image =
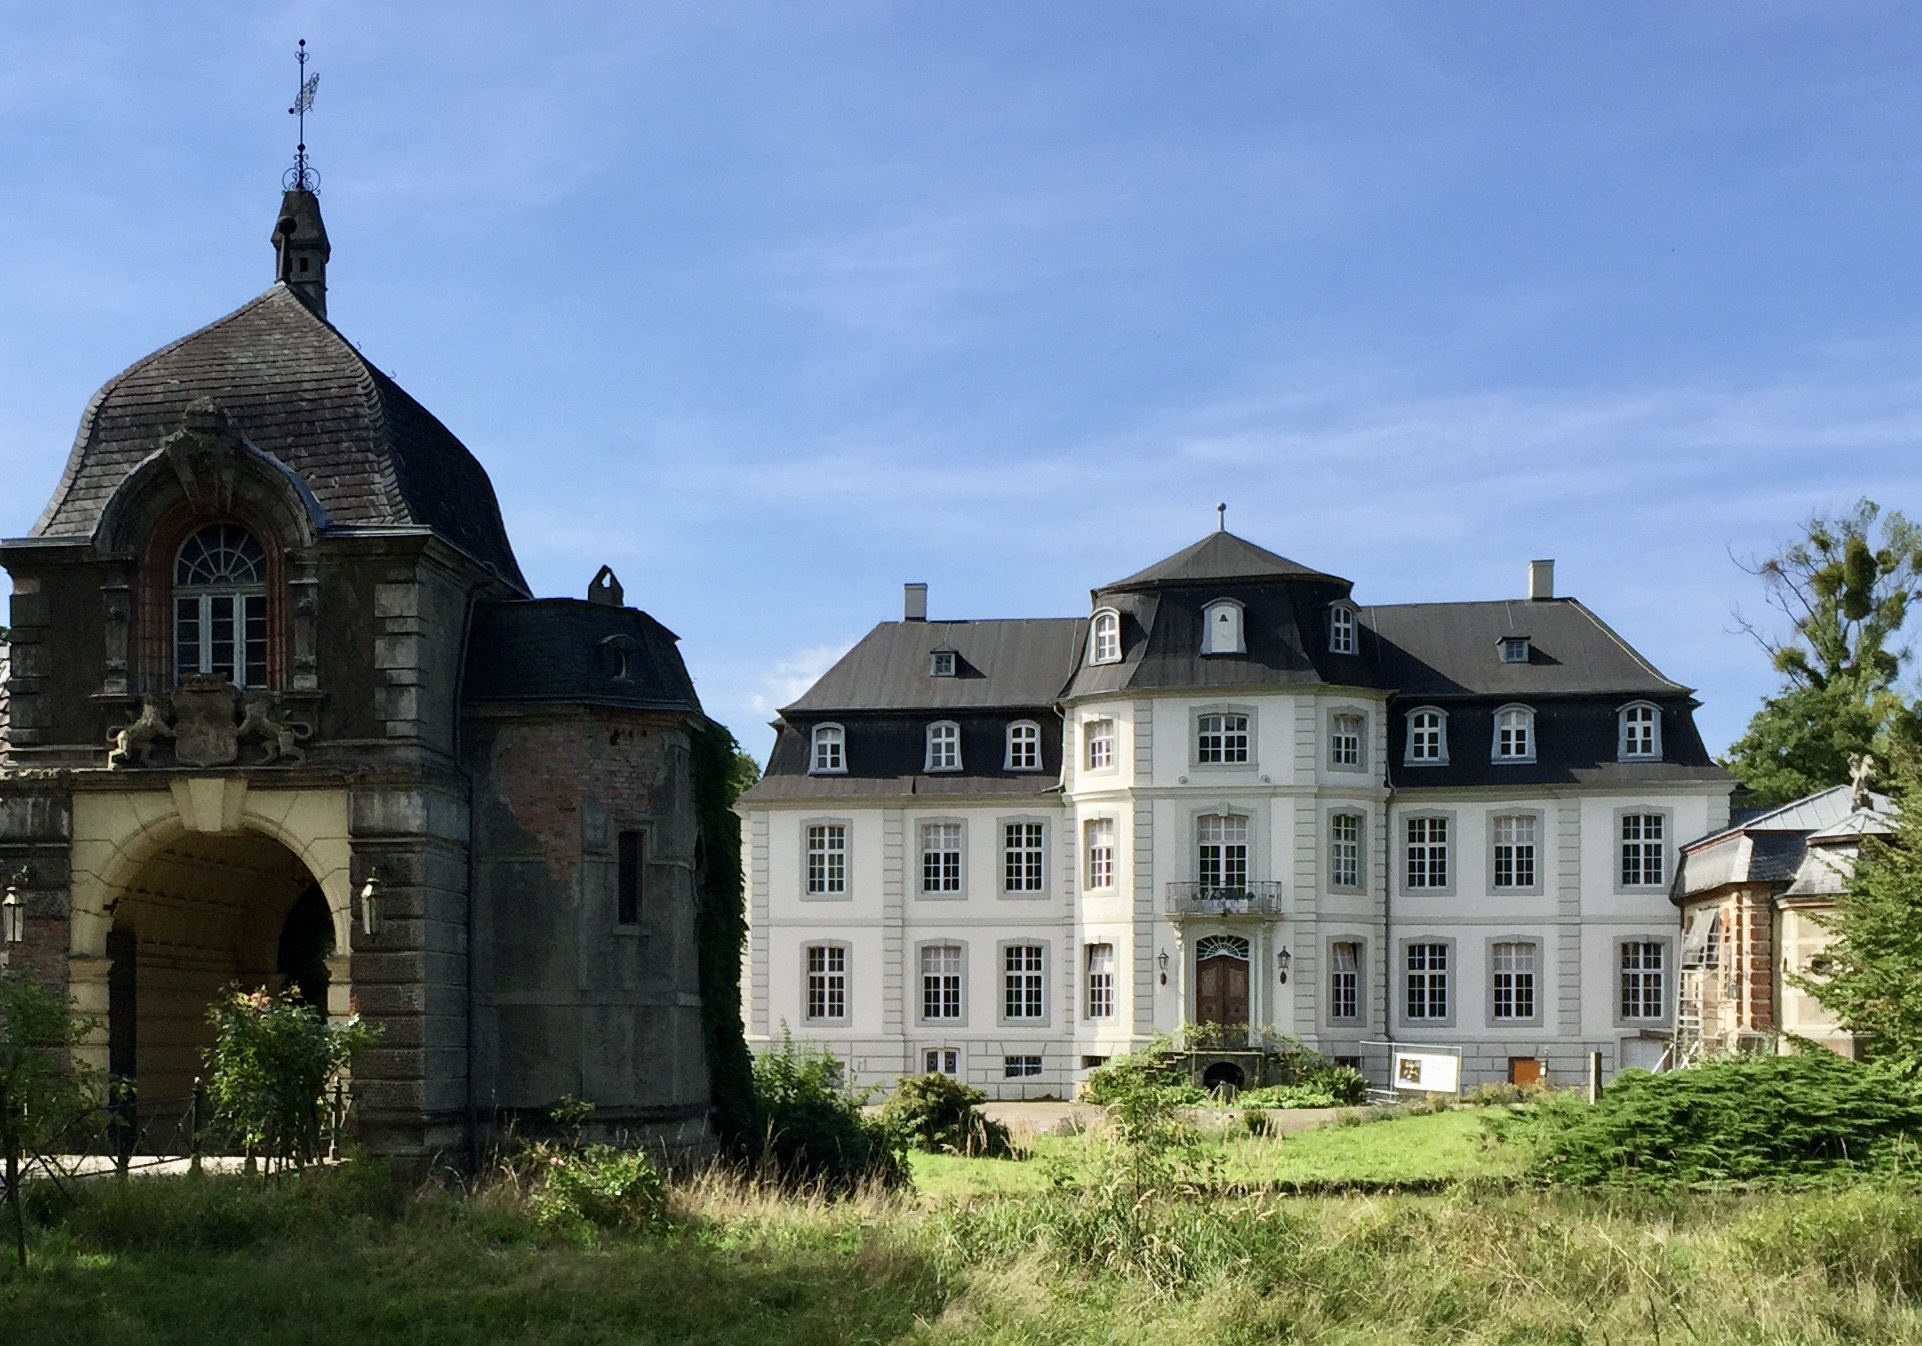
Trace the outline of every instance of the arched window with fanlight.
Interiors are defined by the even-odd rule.
[[[261,687],[268,681],[267,565],[264,550],[253,535],[236,523],[215,523],[199,529],[187,538],[176,555],[173,576],[175,671],[178,676],[192,674],[223,676],[239,687]]]

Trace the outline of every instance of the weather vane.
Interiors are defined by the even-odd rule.
[[[298,118],[298,139],[295,166],[284,176],[284,186],[290,190],[316,191],[319,179],[308,163],[304,132],[304,115],[313,105],[318,83],[318,74],[306,76],[307,56],[305,38],[299,40],[297,54],[300,76],[296,99],[288,112]]]

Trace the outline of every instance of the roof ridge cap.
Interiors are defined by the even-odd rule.
[[[137,358],[99,386],[85,405],[67,461],[50,500],[29,532],[29,536],[41,536],[70,494],[77,478],[78,468],[92,444],[100,405],[137,370],[171,353],[179,347],[235,320],[271,299],[276,290],[284,288],[284,282],[276,281],[272,286],[229,312]]]

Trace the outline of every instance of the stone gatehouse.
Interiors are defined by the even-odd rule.
[[[135,1083],[143,1112],[168,1108],[189,1092],[208,1041],[205,1006],[227,984],[291,986],[335,1015],[356,1008],[385,1031],[355,1071],[359,1128],[367,1143],[394,1154],[446,1151],[570,1095],[594,1102],[600,1122],[679,1145],[706,1144],[709,1089],[702,1043],[694,919],[697,831],[690,784],[690,738],[706,724],[672,632],[624,602],[619,582],[604,569],[581,600],[530,596],[483,467],[441,422],[362,356],[327,319],[328,237],[313,193],[287,191],[272,234],[277,280],[264,294],[113,377],[87,405],[65,470],[31,535],[0,544],[12,584],[10,681],[0,708],[0,876],[26,903],[25,938],[0,952],[65,987],[99,1026],[87,1048],[95,1064]]]

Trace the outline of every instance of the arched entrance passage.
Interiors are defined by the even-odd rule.
[[[278,841],[255,833],[189,833],[165,844],[140,865],[114,901],[108,938],[108,1058],[111,1071],[136,1082],[141,1116],[154,1119],[180,1110],[192,1097],[192,1080],[203,1071],[203,1052],[213,1041],[206,1008],[228,985],[275,990],[297,984],[304,999],[324,1009],[327,1002],[327,959],[333,951],[333,922],[317,881],[300,859]]]

